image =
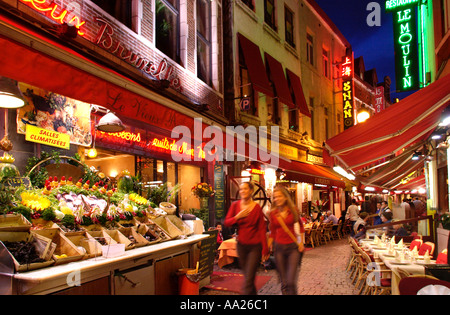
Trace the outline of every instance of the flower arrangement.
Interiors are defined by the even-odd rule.
[[[208,197],[213,196],[215,192],[212,188],[212,186],[206,183],[199,183],[195,185],[194,185],[191,190],[194,195],[198,198]]]

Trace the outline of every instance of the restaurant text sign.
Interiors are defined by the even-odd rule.
[[[342,64],[341,72],[343,83],[343,89],[342,93],[343,99],[343,109],[344,129],[348,129],[354,125],[354,94],[353,96],[354,91],[353,86],[353,52],[350,56],[346,56],[344,61]]]
[[[70,136],[66,134],[44,129],[28,124],[26,126],[26,140],[29,141],[42,144],[65,149],[70,149]]]

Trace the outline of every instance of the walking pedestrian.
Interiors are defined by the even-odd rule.
[[[239,191],[240,199],[232,203],[224,221],[225,226],[230,227],[237,224],[237,250],[239,259],[239,263],[244,275],[244,282],[242,290],[242,294],[247,295],[257,295],[255,281],[256,273],[263,257],[266,259],[268,255],[268,250],[266,234],[267,232],[267,224],[261,208],[252,198],[254,186],[251,182],[245,182],[240,185]]]
[[[281,284],[281,290],[283,295],[297,295],[297,281],[300,264],[304,249],[303,241],[296,235],[295,226],[298,221],[300,228],[299,233],[304,233],[303,222],[299,218],[298,210],[291,198],[288,191],[282,187],[276,187],[273,192],[273,199],[272,208],[269,214],[270,230],[269,246],[273,242],[273,251],[277,270]]]
[[[352,199],[352,204],[348,207],[346,215],[346,220],[349,220],[351,224],[351,230],[350,232],[351,236],[354,236],[354,232],[353,228],[356,221],[358,220],[359,216],[359,209],[356,203],[356,199]]]

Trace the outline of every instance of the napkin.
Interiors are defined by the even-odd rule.
[[[430,260],[429,251],[427,250],[424,255],[424,262],[426,263],[430,263]]]
[[[398,247],[402,248],[403,246],[403,239],[402,239],[398,242],[397,246],[398,244]]]
[[[382,240],[384,242],[386,239],[386,235],[387,234],[383,233],[381,238],[381,242]]]
[[[414,257],[416,257],[417,259],[418,255],[417,247],[414,247],[412,251],[413,258]]]
[[[374,239],[374,243],[377,245],[378,245],[380,241],[378,237],[378,236],[375,235]]]
[[[395,237],[396,236],[392,237],[390,243],[392,246],[395,245]]]

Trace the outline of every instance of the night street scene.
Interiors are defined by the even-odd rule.
[[[0,0],[0,295],[95,296],[151,296],[150,305],[133,300],[141,310],[163,309],[170,312],[266,312],[289,311],[316,296],[341,296],[450,295],[450,267],[447,256],[450,245],[450,0]],[[388,309],[405,312],[403,302]],[[113,300],[102,309],[116,311]]]

